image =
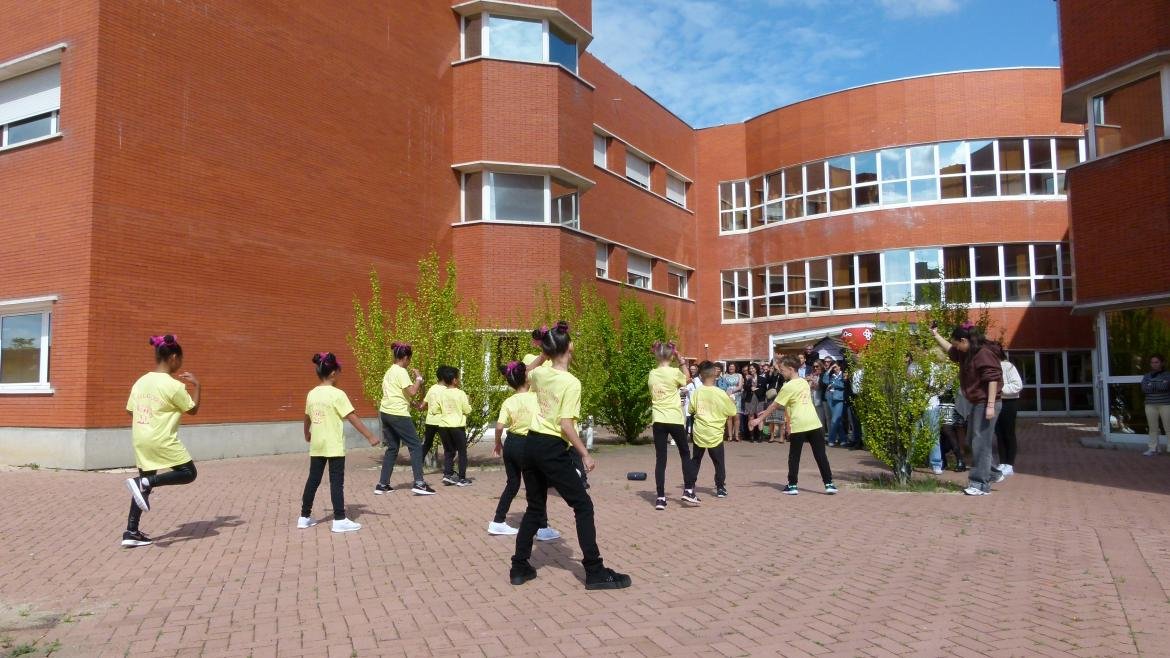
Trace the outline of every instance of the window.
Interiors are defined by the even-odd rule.
[[[668,269],[668,292],[673,295],[685,298],[688,296],[688,272],[672,267]]]
[[[1018,370],[1024,385],[1020,395],[1019,410],[1026,413],[1055,414],[1065,414],[1071,412],[1093,412],[1096,406],[1093,391],[1092,353],[1087,350],[1053,351],[1021,351],[1013,350],[1008,352],[1008,358]]]
[[[579,206],[579,192],[576,187],[552,176],[542,175],[494,172],[489,171],[468,173],[463,176],[462,221],[510,221],[540,223],[554,223],[576,229],[580,229]]]
[[[14,146],[24,142],[53,135],[59,132],[58,121],[60,105],[60,65],[58,64],[12,78],[0,82],[0,147]]]
[[[938,301],[990,304],[1016,303],[1071,304],[1073,275],[1068,245],[1051,243],[936,247],[923,247],[878,253],[848,254],[753,268],[750,277],[723,271],[724,319],[779,317],[830,311],[855,311],[923,305]]]
[[[609,278],[609,245],[602,243],[597,243],[595,260],[596,264],[596,276],[602,278]]]
[[[651,289],[651,283],[652,265],[649,257],[631,252],[628,254],[627,273],[627,283],[632,286],[645,289]]]
[[[51,299],[10,302],[0,302],[0,393],[51,393],[48,375],[51,314]]]
[[[686,183],[682,180],[672,175],[668,174],[666,178],[666,195],[668,199],[679,206],[686,207]]]
[[[741,181],[720,182],[721,232],[738,231],[811,216],[901,205],[1014,196],[1053,196],[1066,194],[1065,170],[1082,160],[1081,139],[1065,137],[1022,138],[969,140],[884,149],[794,166]]]
[[[1164,111],[1162,103],[1161,75],[1157,73],[1096,97],[1092,101],[1092,128],[1095,139],[1097,157],[1159,138],[1165,135]]]
[[[593,139],[593,161],[595,165],[604,169],[608,167],[607,153],[608,147],[608,141],[607,137],[598,134],[594,134]]]
[[[500,59],[557,64],[576,74],[578,70],[578,50],[575,38],[555,24],[545,20],[515,18],[491,14],[483,14],[463,17],[463,58],[470,58],[482,56]]]
[[[651,165],[648,161],[627,151],[626,160],[626,178],[638,185],[646,189],[650,189]]]

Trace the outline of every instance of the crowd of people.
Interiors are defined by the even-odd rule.
[[[658,365],[648,373],[655,452],[655,509],[666,510],[666,466],[671,443],[678,449],[685,505],[702,504],[695,488],[705,455],[713,462],[716,499],[729,496],[724,442],[790,442],[785,494],[797,496],[800,458],[806,443],[813,453],[826,494],[837,494],[825,446],[864,447],[862,429],[853,403],[864,381],[864,371],[828,351],[776,354],[769,362],[740,364],[694,363],[683,359],[674,343],[656,343],[653,349]],[[587,589],[616,589],[630,586],[630,577],[605,567],[598,547],[587,475],[597,466],[576,430],[581,417],[581,383],[570,371],[572,343],[567,322],[532,331],[538,353],[500,366],[500,373],[514,392],[499,408],[494,453],[505,462],[506,483],[487,532],[517,537],[510,572],[511,584],[521,585],[537,576],[530,562],[534,542],[559,538],[562,534],[548,525],[547,494],[552,487],[573,511]],[[444,451],[442,484],[467,488],[467,414],[472,411],[455,366],[438,367],[435,384],[418,400],[425,377],[410,365],[414,350],[407,344],[392,345],[393,363],[384,374],[379,414],[383,437],[377,438],[358,417],[346,393],[336,386],[342,367],[335,354],[323,351],[311,357],[319,384],[307,393],[303,434],[311,457],[296,527],[303,530],[317,525],[312,515],[315,495],[328,469],[333,512],[332,532],[347,534],[362,527],[347,517],[344,496],[345,454],[344,424],[348,422],[372,445],[386,445],[375,496],[394,491],[389,479],[402,444],[410,451],[413,495],[430,496],[437,492],[423,478],[423,459],[438,438]],[[929,464],[939,474],[952,454],[956,471],[968,471],[967,495],[982,496],[1015,471],[1015,410],[1023,382],[997,342],[987,340],[977,327],[964,323],[946,338],[931,326],[932,338],[960,368],[957,387],[936,382],[924,421],[937,432]],[[196,466],[177,435],[182,415],[198,413],[202,389],[196,376],[183,370],[183,351],[175,335],[150,337],[157,367],[134,382],[127,405],[138,474],[124,481],[132,499],[122,546],[135,547],[153,543],[138,527],[142,513],[150,510],[150,495],[157,487],[189,484],[197,478]],[[1150,415],[1163,417],[1170,381],[1157,357],[1143,387],[1150,397]],[[506,524],[506,515],[523,482],[527,506],[518,529]],[[907,354],[907,377],[936,377],[920,369]],[[425,413],[423,438],[418,437],[411,409]]]

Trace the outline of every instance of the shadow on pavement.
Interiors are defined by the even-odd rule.
[[[219,528],[230,527],[235,527],[246,523],[237,516],[219,516],[211,520],[183,523],[177,528],[163,535],[153,538],[156,546],[165,546],[179,542],[219,535]]]

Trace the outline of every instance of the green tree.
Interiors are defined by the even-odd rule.
[[[897,484],[904,485],[910,481],[914,464],[926,458],[934,442],[933,432],[923,421],[932,392],[933,360],[921,347],[907,320],[903,319],[896,324],[876,333],[858,359],[864,375],[854,404],[863,426],[865,446],[881,461],[890,467]],[[914,371],[908,371],[906,356],[911,353],[919,365]]]

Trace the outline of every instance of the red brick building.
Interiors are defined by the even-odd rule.
[[[1028,380],[1031,409],[1054,413],[1093,413],[1092,318],[1069,316],[1074,297],[1064,173],[1085,157],[1079,117],[1061,117],[1061,75],[1056,69],[1017,69],[944,74],[865,86],[784,107],[739,124],[696,130],[589,54],[591,11],[589,0],[321,3],[46,2],[15,4],[0,27],[0,427],[0,461],[83,468],[126,464],[130,455],[122,407],[130,382],[151,364],[146,336],[165,330],[178,333],[207,392],[205,409],[188,423],[184,439],[197,459],[302,449],[298,422],[304,392],[312,383],[305,355],[326,348],[345,354],[354,294],[363,294],[371,267],[380,272],[388,298],[412,286],[417,260],[433,247],[458,262],[462,292],[478,301],[489,323],[505,323],[531,304],[537,284],[557,285],[563,272],[593,283],[612,301],[624,283],[681,328],[685,352],[723,359],[763,357],[774,343],[798,342],[867,322],[937,286],[950,297],[986,302]]]
[[[1130,0],[1110,4],[1107,11],[1091,0],[1059,0],[1063,83],[1062,116],[1065,121],[1087,124],[1087,161],[1068,172],[1070,216],[1077,276],[1074,312],[1095,319],[1101,403],[1102,431],[1112,441],[1144,443],[1149,428],[1139,384],[1152,354],[1170,352],[1170,177],[1170,8],[1164,0]]]

